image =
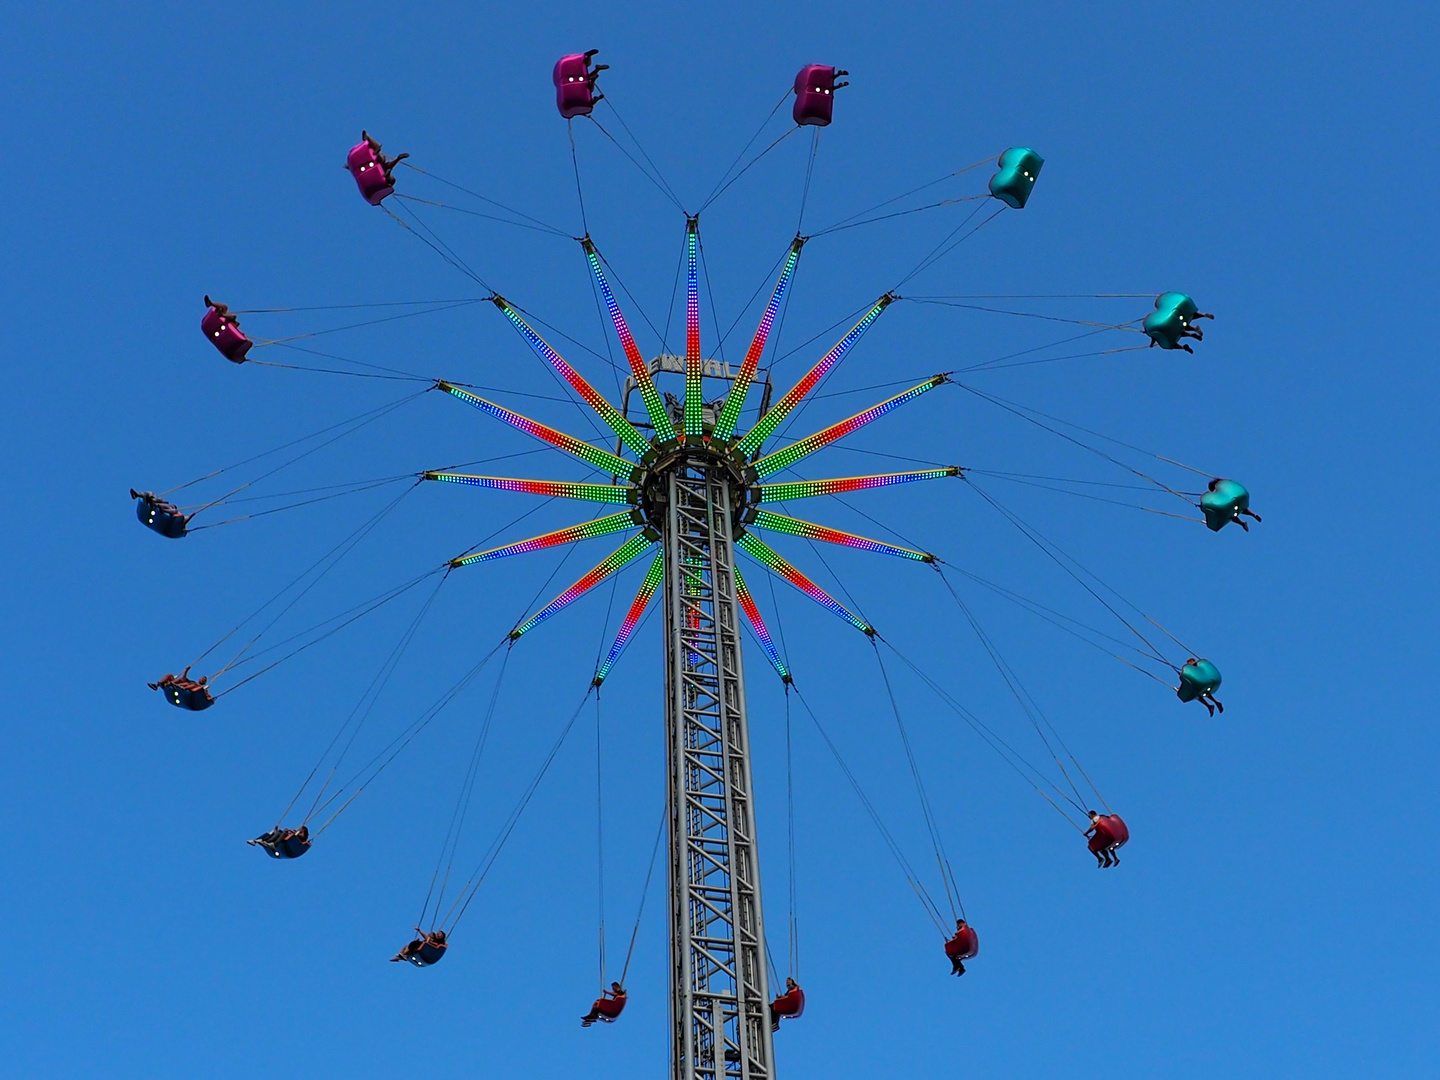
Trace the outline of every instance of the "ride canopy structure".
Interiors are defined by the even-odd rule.
[[[592,50],[559,58],[551,76],[582,222],[578,236],[429,171],[406,153],[391,157],[367,130],[343,158],[360,197],[482,293],[461,299],[363,304],[359,323],[264,337],[253,329],[328,308],[235,309],[206,295],[200,330],[222,359],[245,374],[284,376],[293,371],[410,385],[405,396],[162,492],[131,490],[138,522],[168,541],[190,539],[205,530],[380,491],[381,507],[185,667],[150,684],[171,706],[217,718],[239,706],[225,697],[379,611],[418,602],[393,649],[321,752],[271,828],[249,841],[277,861],[323,851],[323,834],[487,669],[495,675],[412,939],[393,959],[428,968],[451,954],[459,927],[591,699],[596,699],[597,848],[604,851],[598,698],[646,617],[655,612],[663,644],[665,803],[625,961],[608,989],[601,859],[600,995],[581,1023],[616,1023],[630,994],[626,981],[651,881],[664,867],[669,954],[669,1059],[675,1080],[774,1077],[777,1032],[804,1016],[796,919],[794,790],[787,789],[788,906],[763,903],[754,761],[747,708],[746,659],[784,694],[787,785],[792,783],[790,702],[819,737],[935,931],[954,976],[982,954],[929,792],[934,786],[892,683],[902,675],[933,692],[936,705],[1076,829],[1100,868],[1115,867],[1131,834],[976,614],[973,594],[988,593],[1217,714],[1221,672],[992,493],[1009,482],[1203,524],[1212,532],[1258,520],[1246,487],[973,385],[975,372],[1150,349],[1194,355],[1212,316],[1181,292],[1045,296],[920,293],[915,281],[992,223],[1043,198],[1041,154],[1017,145],[808,233],[805,214],[823,130],[835,121],[846,70],[809,63],[703,200],[683,201],[613,107]],[[503,763],[525,781],[468,876],[456,859],[471,851],[464,828],[475,798],[511,649],[526,648],[572,605],[608,585],[612,606],[624,578],[618,629],[606,638],[580,702],[538,764]],[[913,789],[929,853],[913,856],[806,695],[808,686],[855,673],[793,671],[778,617],[776,582],[812,602],[871,648]],[[467,673],[383,736],[372,736],[377,705],[436,601],[451,582],[505,571],[491,564],[596,540],[592,566],[527,609],[500,639],[465,655]],[[480,423],[522,434],[564,467],[543,478],[477,469],[509,455],[297,490],[271,491],[276,475],[342,440],[359,439],[419,397],[441,398]],[[916,586],[952,602],[1019,709],[1019,734],[964,704],[956,672],[923,668],[900,636],[870,622],[824,554],[841,548],[914,565]],[[515,393],[488,387],[497,362],[456,350],[457,372],[416,372],[417,360],[343,355],[320,337],[459,308],[494,310],[585,419],[581,436],[529,417]],[[646,315],[589,231],[580,145],[592,131],[674,206],[683,332]],[[708,209],[787,140],[810,140],[796,230],[728,332],[715,311],[700,224]],[[829,424],[800,424],[844,362],[904,312],[986,312],[1058,325],[1059,339],[993,358],[933,358],[934,372],[895,381],[897,357],[882,358],[870,403]],[[478,217],[575,243],[608,336],[605,355],[587,347],[511,292],[498,290],[430,221],[434,211]],[[803,258],[819,238],[919,215],[944,220],[912,269],[826,333],[781,355],[778,346]],[[869,492],[903,487],[918,500],[962,484],[1012,532],[1017,548],[1049,562],[1084,596],[1083,616],[975,573],[960,555],[912,542],[863,508]],[[421,491],[470,488],[491,535],[433,567],[406,566],[407,551],[386,554],[407,576],[320,620],[297,626],[318,583]],[[964,394],[1118,473],[1103,483],[907,457],[906,426],[936,424],[924,406],[945,394]],[[494,544],[519,523],[491,521],[501,493],[577,507],[574,522]],[[707,355],[707,326],[719,346],[748,311],[757,316],[741,360]],[[828,465],[861,432],[881,440],[870,471]],[[838,528],[810,508],[841,506],[875,524],[869,535]],[[777,364],[802,350],[813,359],[794,382],[779,382]],[[1077,318],[1055,312],[1077,301],[1130,316]],[[618,368],[613,398],[583,371]],[[783,979],[771,942],[789,939]],[[760,609],[768,596],[776,633]]]

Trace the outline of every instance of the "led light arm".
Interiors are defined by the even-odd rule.
[[[606,306],[630,365],[632,375],[639,390],[648,416],[658,439],[663,442],[674,440],[675,434],[672,423],[633,336],[606,279],[598,252],[587,236],[582,242],[589,263],[603,297]]]
[[[508,637],[514,641],[626,565],[654,544],[654,536],[642,533],[632,538],[558,596],[548,605],[512,631]]]
[[[759,485],[754,490],[759,494],[759,501],[773,503],[824,495],[839,494],[925,480],[962,475],[962,470],[958,467],[843,478]]]
[[[424,480],[441,481],[491,489],[612,504],[635,503],[637,489],[629,485],[577,483],[493,477],[434,471],[427,471],[421,474]]]
[[[850,624],[864,633],[872,636],[877,632],[868,623],[854,615],[832,598],[826,592],[786,561],[777,553],[752,534],[747,533],[736,540],[736,545],[776,574]]]
[[[644,522],[641,513],[637,510],[622,512],[504,546],[452,559],[449,565],[454,568],[498,559],[592,538],[641,526]]]
[[[753,457],[779,424],[840,360],[895,298],[890,293],[880,298],[868,313],[773,407],[736,446],[747,457]]]
[[[755,512],[753,526],[862,550],[930,563],[936,559],[932,554],[881,542],[767,511],[760,510]]]
[[[698,218],[687,219],[686,256],[687,268],[686,347],[685,378],[684,427],[686,436],[703,436],[702,367],[699,316],[698,287]]]
[[[785,684],[793,681],[786,667],[780,658],[756,605],[737,567],[735,573],[737,598],[750,623],[757,639],[760,643],[770,662]]]
[[[628,641],[656,590],[662,581],[664,569],[664,552],[656,555],[636,596],[620,627],[619,631],[608,655],[596,673],[592,684],[598,687],[604,680],[626,646]]]
[[[757,476],[762,478],[795,463],[806,456],[834,442],[947,381],[944,375],[937,376],[871,408],[762,458],[755,462],[754,466]]]
[[[606,423],[625,444],[638,456],[643,456],[650,448],[650,442],[551,347],[542,339],[504,298],[497,295],[492,300],[512,323],[535,352],[569,383],[576,392]]]
[[[756,371],[784,294],[793,275],[805,240],[798,235],[794,240],[771,299],[760,322],[714,431],[714,438],[728,441],[732,436],[751,381]]]
[[[630,477],[636,470],[635,464],[607,451],[592,446],[564,433],[523,416],[447,382],[439,381],[438,388],[484,412],[522,431],[572,454],[601,469],[621,477]]]

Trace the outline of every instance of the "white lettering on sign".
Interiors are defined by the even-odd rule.
[[[649,361],[647,366],[652,375],[662,371],[683,374],[685,370],[685,358],[675,354],[660,354]],[[710,358],[702,359],[702,375],[706,377],[734,380],[738,374],[738,369],[735,365]]]

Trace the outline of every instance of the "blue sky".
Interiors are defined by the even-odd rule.
[[[0,888],[0,928],[12,961],[0,985],[0,1058],[15,1077],[664,1075],[667,960],[659,876],[640,927],[623,1022],[583,1032],[576,1022],[598,983],[594,703],[589,704],[438,968],[386,964],[416,917],[496,674],[492,665],[298,863],[274,864],[241,842],[269,826],[416,613],[415,592],[194,716],[168,708],[142,684],[187,662],[394,496],[387,488],[166,542],[136,524],[127,488],[165,488],[404,396],[411,385],[226,363],[196,333],[206,291],[243,310],[477,297],[485,292],[358,197],[341,161],[363,126],[430,172],[580,233],[565,125],[555,114],[548,70],[560,53],[600,47],[605,91],[684,202],[694,207],[807,61],[852,71],[820,146],[804,219],[807,231],[1016,144],[1047,159],[1030,207],[1003,215],[902,289],[907,295],[1189,293],[1217,317],[1194,356],[1150,350],[977,372],[966,384],[1247,484],[1264,522],[1245,535],[989,478],[978,483],[1224,672],[1218,718],[977,587],[964,597],[1134,836],[1119,870],[1097,873],[1077,834],[898,662],[889,668],[982,951],[963,981],[948,978],[937,935],[805,717],[793,710],[800,971],[810,1009],[776,1039],[782,1075],[1413,1076],[1435,1071],[1435,732],[1426,690],[1434,651],[1435,373],[1422,317],[1435,277],[1433,10],[1417,5],[942,5],[728,6],[722,14],[632,4],[398,8],[354,5],[45,5],[0,15],[0,134],[11,158],[0,230],[8,483],[0,805],[14,837]],[[929,859],[922,817],[866,640],[757,568],[748,575],[807,697],[912,859]],[[521,643],[507,665],[458,863],[468,872],[576,704],[639,575],[596,591]],[[901,650],[1038,763],[1044,751],[932,571],[851,551],[814,552],[782,538],[774,546],[855,605]],[[367,734],[387,739],[455,681],[516,622],[609,551],[599,542],[453,574],[375,709]],[[604,690],[605,894],[611,968],[629,940],[663,792],[659,638],[652,619]],[[505,404],[585,437],[586,421],[491,308],[473,305],[324,338],[336,355],[491,387]],[[899,383],[1047,344],[1065,332],[1038,320],[903,302],[877,322],[791,436],[857,411]],[[1106,613],[961,481],[852,496],[850,503],[959,567],[1109,630]],[[963,205],[816,238],[805,250],[782,335],[781,389],[824,351],[827,329],[892,286],[968,211]],[[1127,482],[1132,476],[957,387],[944,387],[854,439],[855,448],[1002,472]],[[430,485],[413,493],[292,614],[297,630],[462,552],[533,505],[528,498]],[[580,252],[571,240],[422,206],[419,211],[486,281],[583,344],[560,349],[604,391],[615,386]],[[429,393],[267,482],[289,491],[528,451],[524,437]],[[661,321],[684,219],[600,134],[575,128],[590,230],[641,309]],[[794,234],[808,141],[785,141],[701,217],[715,309],[728,327]],[[757,649],[747,653],[767,910],[775,958],[786,958],[784,698]],[[1149,308],[1145,298],[1030,305],[1060,318],[1130,321]],[[343,311],[246,317],[267,339],[344,324]],[[888,460],[837,448],[809,461],[805,478],[883,470]],[[582,480],[584,470],[550,452],[495,464],[495,472]],[[501,540],[584,519],[587,507],[544,505]],[[792,512],[871,535],[879,528],[846,506],[815,503]],[[455,203],[433,180],[401,170],[414,195]],[[983,191],[985,167],[938,191]],[[742,353],[753,309],[724,346]]]

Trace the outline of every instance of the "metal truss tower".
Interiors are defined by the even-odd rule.
[[[734,528],[740,490],[724,460],[706,451],[680,452],[655,479],[664,490],[666,710],[671,964],[671,1063],[673,1080],[770,1080],[774,1075],[764,932],[734,557]]]

